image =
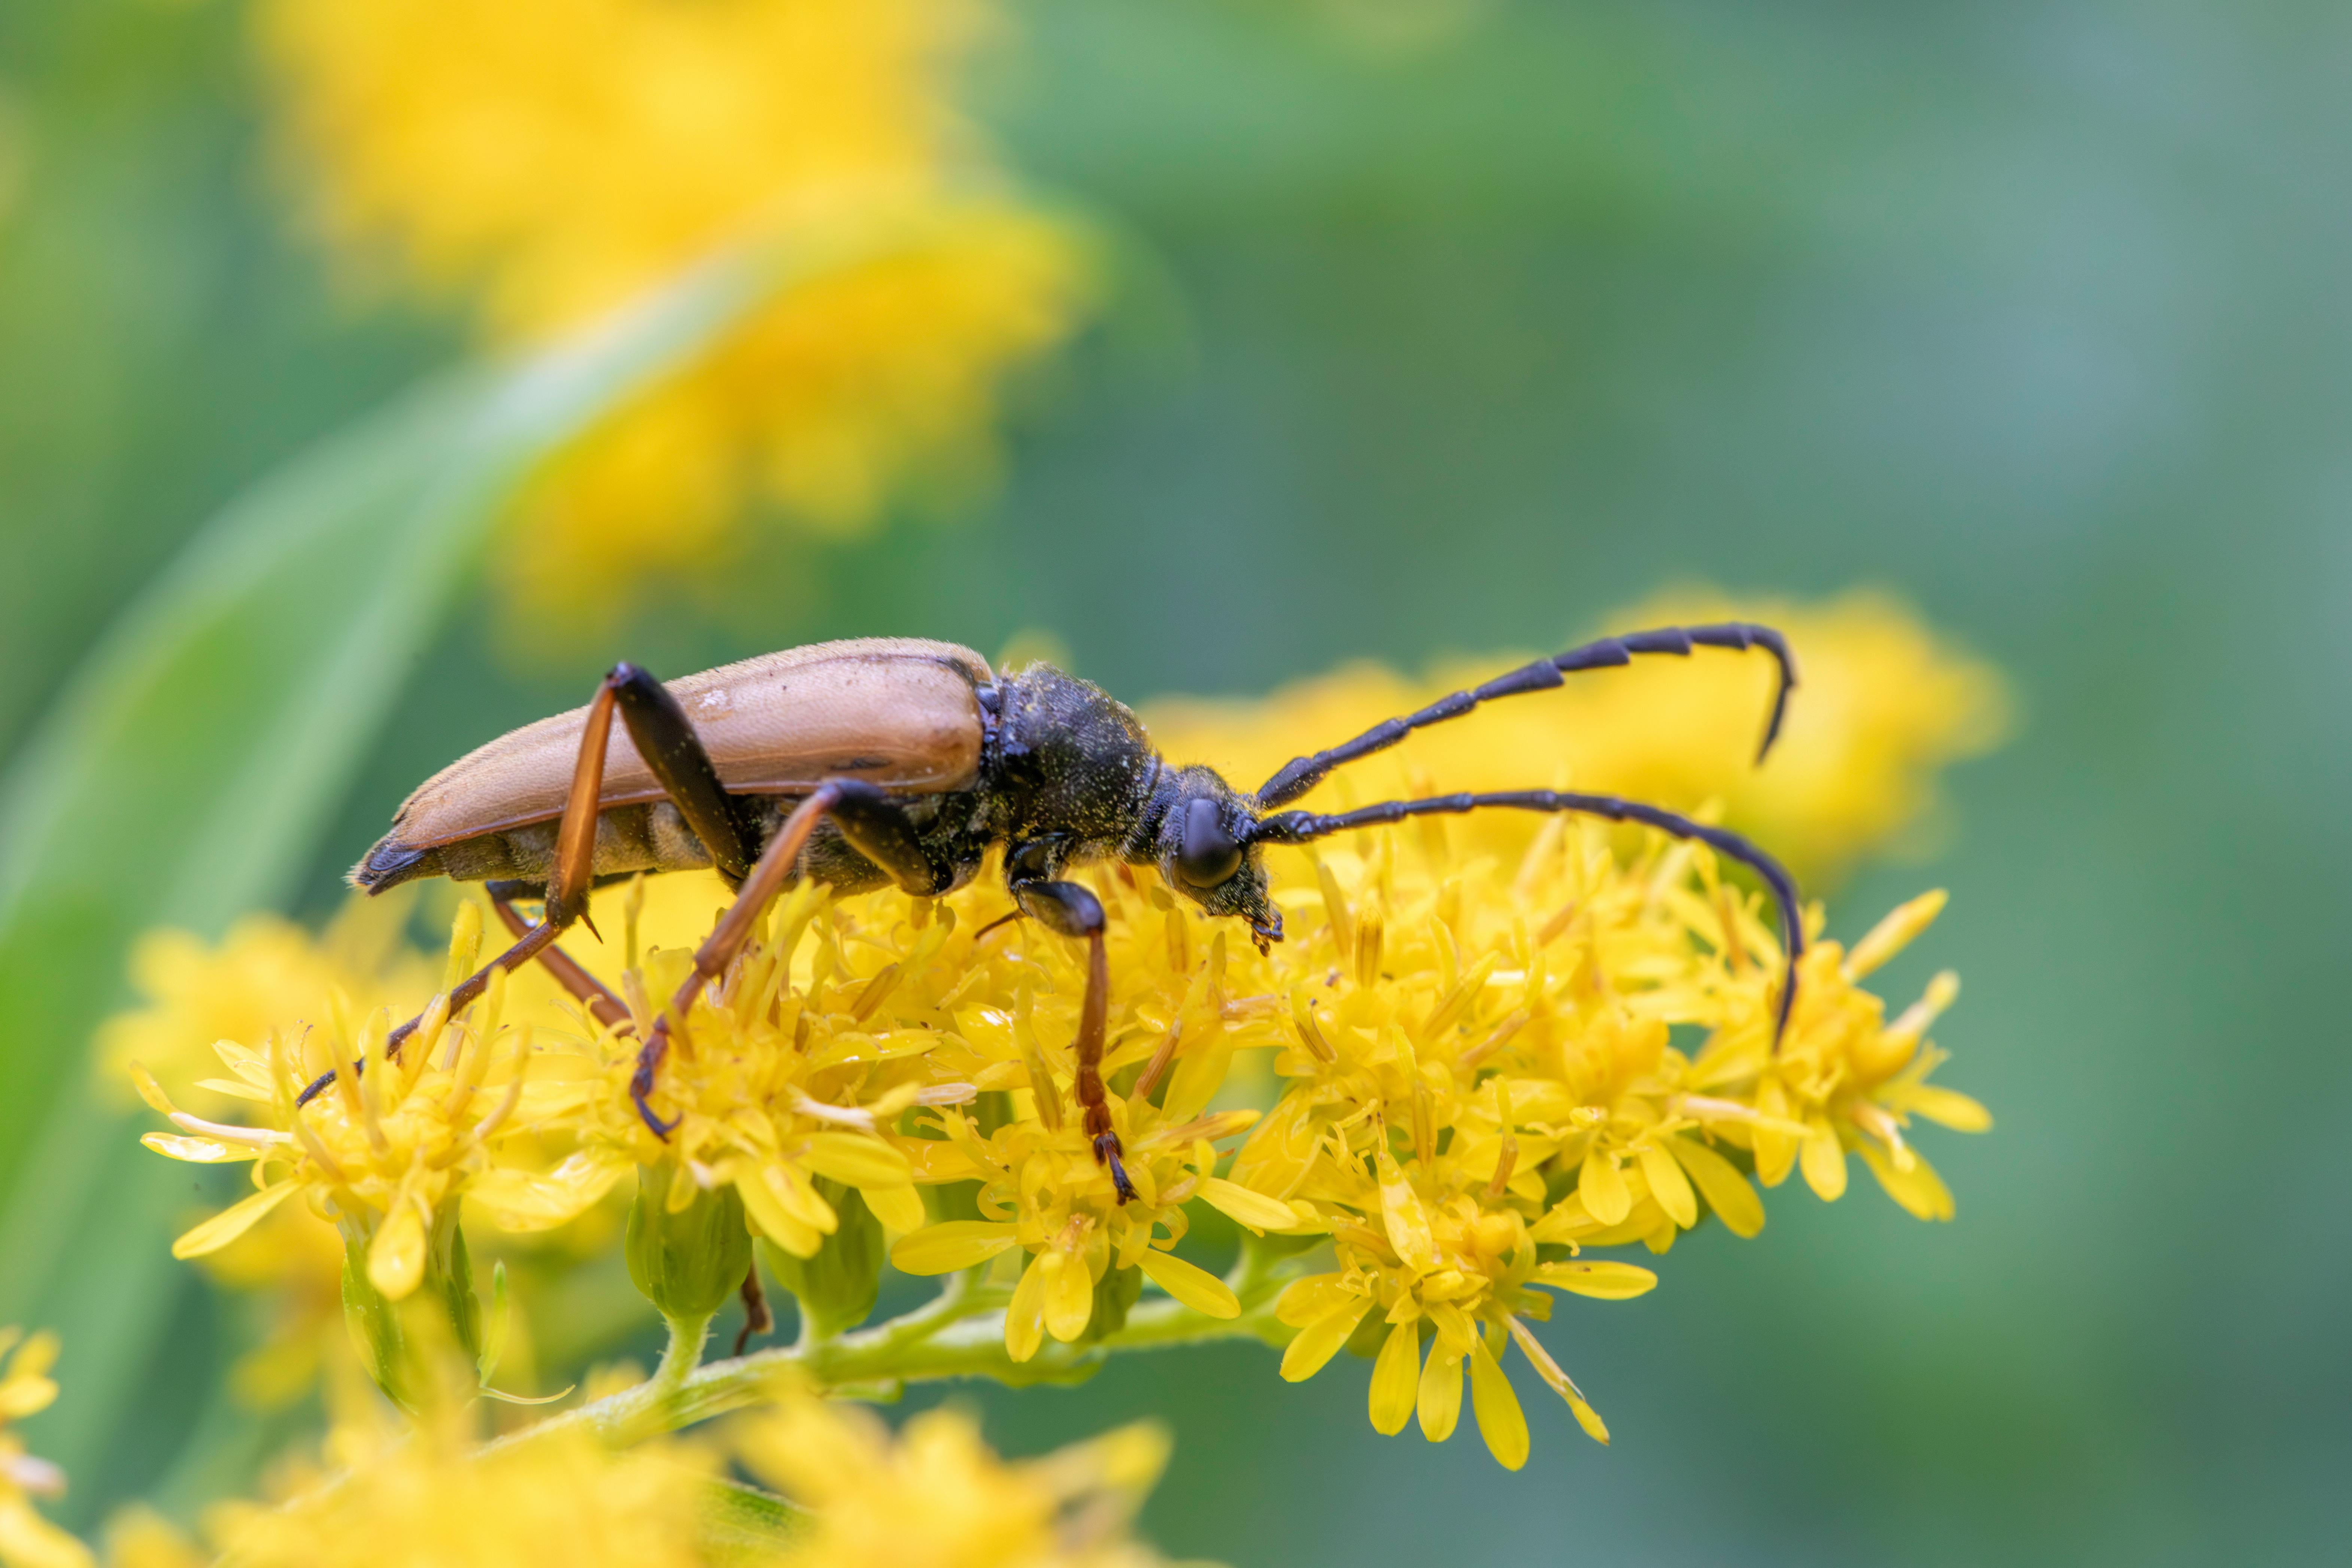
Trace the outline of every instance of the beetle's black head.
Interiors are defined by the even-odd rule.
[[[1253,842],[1257,824],[1252,799],[1236,791],[1211,768],[1197,766],[1167,769],[1165,808],[1159,820],[1155,858],[1169,885],[1214,915],[1246,919],[1259,945],[1283,939],[1281,915],[1269,896],[1261,850]]]

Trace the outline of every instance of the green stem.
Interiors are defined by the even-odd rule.
[[[1279,1289],[1299,1267],[1294,1259],[1269,1260],[1248,1248],[1228,1282],[1244,1306],[1237,1318],[1215,1319],[1167,1298],[1139,1304],[1122,1328],[1090,1345],[1046,1341],[1028,1362],[1013,1363],[1004,1346],[1002,1315],[1012,1293],[1004,1288],[980,1285],[969,1275],[953,1276],[940,1295],[920,1308],[866,1330],[695,1366],[676,1327],[660,1369],[646,1383],[553,1417],[490,1445],[492,1449],[583,1427],[617,1443],[630,1443],[753,1405],[782,1376],[824,1390],[872,1387],[889,1392],[909,1382],[982,1375],[1013,1386],[1083,1382],[1112,1352],[1246,1338],[1279,1345],[1291,1334],[1272,1314]]]

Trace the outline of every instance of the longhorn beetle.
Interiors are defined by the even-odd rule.
[[[652,1103],[669,1039],[703,988],[721,977],[781,887],[810,876],[848,894],[891,883],[918,897],[940,894],[970,882],[995,844],[1017,912],[1088,946],[1087,976],[1074,1048],[1086,1130],[1123,1204],[1132,1196],[1099,1071],[1108,1004],[1104,911],[1093,892],[1061,874],[1074,863],[1108,859],[1158,867],[1169,886],[1215,915],[1244,919],[1261,948],[1284,934],[1269,894],[1261,851],[1421,815],[1503,808],[1632,821],[1709,846],[1756,872],[1775,898],[1786,959],[1775,1020],[1775,1049],[1790,1012],[1802,940],[1793,882],[1775,861],[1740,835],[1652,806],[1611,796],[1542,789],[1445,794],[1328,814],[1285,808],[1335,769],[1491,700],[1559,686],[1564,674],[1704,648],[1769,651],[1779,674],[1758,761],[1776,740],[1797,674],[1784,638],[1764,625],[1729,622],[1609,637],[1526,665],[1285,766],[1253,793],[1235,789],[1210,767],[1166,764],[1130,710],[1097,687],[1041,663],[1000,676],[973,651],[913,638],[838,641],[771,653],[664,685],[631,664],[614,667],[588,706],[505,735],[445,768],[413,793],[349,879],[372,894],[427,875],[483,881],[515,944],[450,994],[453,1010],[477,999],[492,972],[538,958],[605,1024],[625,1023],[627,1009],[552,943],[586,908],[594,883],[645,873],[714,867],[737,894],[640,1048],[632,1097],[657,1136],[672,1131]],[[534,925],[513,908],[518,897],[543,901]],[[394,1055],[415,1027],[412,1020],[386,1042]],[[304,1091],[305,1103],[333,1078],[331,1071]]]

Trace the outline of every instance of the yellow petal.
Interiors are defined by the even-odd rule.
[[[1170,1295],[1186,1306],[1212,1318],[1231,1319],[1240,1315],[1239,1300],[1221,1279],[1172,1254],[1148,1248],[1138,1257],[1137,1265]]]
[[[1749,1239],[1759,1232],[1765,1222],[1765,1212],[1759,1197],[1742,1174],[1724,1155],[1696,1141],[1676,1135],[1664,1140],[1667,1148],[1693,1180],[1724,1225],[1737,1236]]]
[[[913,1173],[906,1155],[878,1138],[844,1132],[818,1132],[806,1137],[799,1159],[808,1169],[844,1185],[860,1187],[902,1186],[911,1182]]]
[[[1380,1192],[1386,1232],[1391,1245],[1406,1266],[1416,1273],[1431,1272],[1438,1266],[1436,1249],[1426,1212],[1420,1199],[1391,1155],[1383,1147],[1378,1151],[1376,1163],[1380,1176]]]
[[[1369,1393],[1369,1410],[1371,1426],[1383,1436],[1392,1436],[1402,1431],[1412,1414],[1416,1401],[1420,1365],[1420,1322],[1417,1319],[1394,1325],[1375,1362]]]
[[[1356,1299],[1342,1287],[1342,1275],[1335,1271],[1298,1278],[1286,1287],[1276,1308],[1276,1321],[1293,1328],[1303,1328]]]
[[[230,1163],[256,1159],[265,1151],[261,1146],[246,1144],[230,1144],[215,1138],[187,1136],[150,1132],[142,1136],[141,1143],[151,1150],[174,1159],[189,1163]]]
[[[1874,1144],[1866,1141],[1856,1146],[1886,1193],[1915,1217],[1929,1220],[1950,1220],[1956,1211],[1950,1193],[1925,1159],[1917,1156],[1915,1150],[1909,1169],[1897,1169],[1891,1159]]]
[[[974,1266],[1002,1253],[1015,1243],[1017,1233],[1014,1224],[955,1219],[919,1228],[902,1237],[890,1249],[891,1263],[902,1272],[916,1275],[939,1275]]]
[[[1589,1214],[1606,1227],[1622,1223],[1632,1210],[1632,1197],[1622,1174],[1610,1155],[1596,1150],[1587,1155],[1581,1167],[1578,1194]]]
[[[1606,1260],[1586,1261],[1580,1260],[1539,1264],[1533,1276],[1535,1283],[1555,1287],[1577,1294],[1601,1300],[1625,1300],[1643,1294],[1655,1287],[1658,1276],[1649,1269],[1625,1263]]]
[[[1067,1343],[1084,1333],[1091,1318],[1094,1301],[1093,1281],[1084,1260],[1076,1254],[1056,1246],[1041,1254],[1037,1266],[1044,1270],[1043,1314],[1045,1328],[1055,1339]]]
[[[0,1494],[0,1560],[16,1568],[94,1568],[95,1559],[79,1540],[47,1521],[10,1487]]]
[[[1752,1134],[1757,1173],[1759,1183],[1767,1188],[1778,1186],[1794,1167],[1799,1146],[1798,1140],[1789,1133],[1774,1128],[1759,1126]],[[1778,1121],[1789,1118],[1786,1092],[1778,1079],[1767,1079],[1759,1086],[1755,1105],[1760,1115]]]
[[[860,1191],[868,1208],[889,1232],[903,1235],[922,1228],[927,1218],[921,1198],[911,1184],[902,1184],[860,1187]]]
[[[1359,1298],[1307,1325],[1286,1347],[1280,1367],[1280,1375],[1286,1381],[1299,1382],[1311,1377],[1325,1365],[1347,1340],[1370,1306],[1369,1300]]]
[[[574,1152],[549,1172],[538,1173],[509,1168],[493,1169],[476,1178],[467,1188],[467,1198],[502,1230],[527,1233],[550,1229],[572,1220],[599,1202],[632,1162],[623,1159],[599,1159],[583,1152]]]
[[[1606,1426],[1592,1406],[1579,1395],[1571,1393],[1568,1399],[1572,1413],[1584,1431],[1596,1442],[1607,1447],[1611,1440]]]
[[[1801,1167],[1808,1185],[1823,1201],[1833,1201],[1842,1197],[1846,1186],[1846,1159],[1837,1134],[1826,1121],[1815,1120],[1801,1150]]]
[[[1042,1256],[1032,1256],[1016,1287],[1005,1316],[1005,1340],[1009,1355],[1014,1363],[1024,1363],[1034,1356],[1043,1342],[1043,1312],[1046,1282]]]
[[[802,1258],[814,1257],[823,1244],[823,1234],[793,1216],[783,1205],[758,1172],[750,1172],[733,1184],[744,1205],[750,1222],[759,1232],[792,1256]],[[691,1183],[681,1181],[674,1183],[672,1187],[691,1187]]]
[[[1496,1459],[1507,1469],[1516,1470],[1524,1465],[1529,1453],[1529,1437],[1524,1414],[1508,1380],[1482,1338],[1474,1347],[1470,1358],[1470,1379],[1474,1410],[1481,1435]]]
[[[394,1198],[391,1208],[369,1246],[366,1269],[370,1282],[387,1300],[399,1301],[414,1291],[422,1280],[426,1256],[426,1234],[421,1206],[404,1188]]]
[[[1969,1096],[1937,1085],[1916,1084],[1905,1089],[1900,1095],[1902,1109],[1953,1130],[1970,1133],[1990,1131],[1993,1120],[1985,1107]]]
[[[1697,1216],[1696,1197],[1681,1168],[1672,1155],[1654,1140],[1641,1149],[1638,1159],[1652,1193],[1670,1218],[1679,1227],[1686,1229],[1696,1224]]]
[[[803,1226],[824,1234],[833,1234],[838,1228],[838,1216],[798,1166],[787,1160],[772,1160],[761,1166],[756,1179],[762,1181],[785,1212]]]
[[[290,1180],[252,1194],[233,1207],[194,1227],[176,1239],[172,1249],[173,1257],[184,1260],[209,1254],[236,1239],[303,1185]]]
[[[1915,897],[1889,913],[1853,947],[1844,963],[1843,973],[1848,981],[1860,980],[1894,956],[1931,924],[1948,903],[1948,894],[1939,888]]]
[[[127,1064],[127,1071],[139,1095],[156,1113],[168,1118],[176,1113],[174,1107],[152,1073],[142,1063],[133,1061]]]
[[[1442,1443],[1451,1437],[1458,1422],[1463,1382],[1462,1356],[1441,1339],[1433,1343],[1422,1370],[1417,1395],[1417,1413],[1420,1427],[1427,1441]]]
[[[1199,1196],[1217,1209],[1255,1233],[1288,1229],[1296,1224],[1297,1217],[1287,1204],[1223,1178],[1210,1176],[1200,1184]]]

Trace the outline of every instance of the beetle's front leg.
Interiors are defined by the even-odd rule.
[[[1106,1043],[1108,981],[1104,911],[1094,893],[1078,883],[1064,881],[1014,881],[1009,889],[1022,910],[1062,936],[1088,941],[1087,977],[1074,1050],[1076,1059],[1076,1092],[1085,1113],[1085,1127],[1098,1163],[1108,1168],[1121,1205],[1136,1196],[1122,1165],[1120,1142],[1113,1129],[1100,1065]]]

